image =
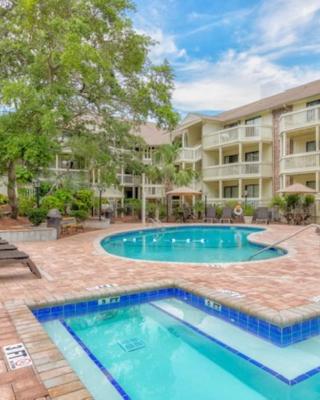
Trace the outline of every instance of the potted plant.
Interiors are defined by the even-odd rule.
[[[243,212],[244,220],[244,222],[247,224],[251,224],[252,222],[254,211],[254,207],[251,205],[249,204],[245,205]]]

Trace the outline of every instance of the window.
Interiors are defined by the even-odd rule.
[[[306,152],[309,152],[316,151],[316,142],[314,141],[309,141],[307,142],[306,143]]]
[[[313,179],[312,181],[306,181],[306,186],[312,189],[316,189],[316,183]]]
[[[259,151],[254,151],[250,152],[246,152],[245,155],[245,161],[248,162],[254,162],[259,161]]]
[[[238,198],[239,195],[238,186],[225,186],[224,189],[224,198]]]
[[[316,113],[317,109],[310,109],[312,110],[308,110],[307,113],[306,118],[308,122],[314,121],[316,117]],[[320,105],[320,99],[319,99],[317,100],[316,100],[309,102],[306,103],[306,107],[313,107],[317,105]]]
[[[258,198],[259,196],[259,185],[257,184],[247,184],[249,185],[245,185],[245,189],[247,192],[247,197],[252,198]]]
[[[260,125],[261,123],[261,116],[259,116],[245,120],[245,125]]]
[[[233,154],[235,155],[230,155],[224,156],[224,164],[237,163],[238,161],[238,154]]]
[[[319,99],[309,102],[306,103],[306,107],[312,107],[318,105],[320,105],[320,99]]]

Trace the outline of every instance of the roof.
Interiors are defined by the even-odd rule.
[[[150,146],[158,146],[171,143],[171,139],[170,134],[163,130],[159,128],[158,128],[156,124],[151,122],[148,122],[132,130],[132,134],[142,137],[146,143]]]
[[[283,193],[288,193],[299,194],[299,193],[303,194],[312,193],[316,193],[316,190],[313,189],[300,183],[296,183],[289,186],[288,186],[282,190],[277,191]]]
[[[222,122],[234,120],[238,119],[242,117],[250,115],[264,111],[272,110],[292,104],[294,102],[310,97],[317,95],[320,95],[320,80],[316,80],[308,83],[285,91],[275,95],[264,98],[255,102],[250,103],[246,105],[221,113],[216,118]]]

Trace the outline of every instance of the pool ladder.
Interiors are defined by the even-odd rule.
[[[253,258],[267,250],[268,250],[276,246],[281,243],[294,237],[312,227],[316,228],[316,233],[319,234],[320,234],[320,225],[318,224],[310,224],[297,231],[292,234],[288,235],[285,237],[281,239],[276,241],[260,250],[252,255],[248,258],[248,261],[251,261]]]

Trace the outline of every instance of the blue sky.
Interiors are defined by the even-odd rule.
[[[173,67],[175,75],[175,90],[173,94],[174,107],[183,114],[191,111],[212,113],[236,107],[294,86],[320,78],[320,0],[176,0],[135,0],[137,10],[133,17],[134,25],[138,31],[146,33],[158,42],[151,51],[151,60],[157,63],[167,59]]]

